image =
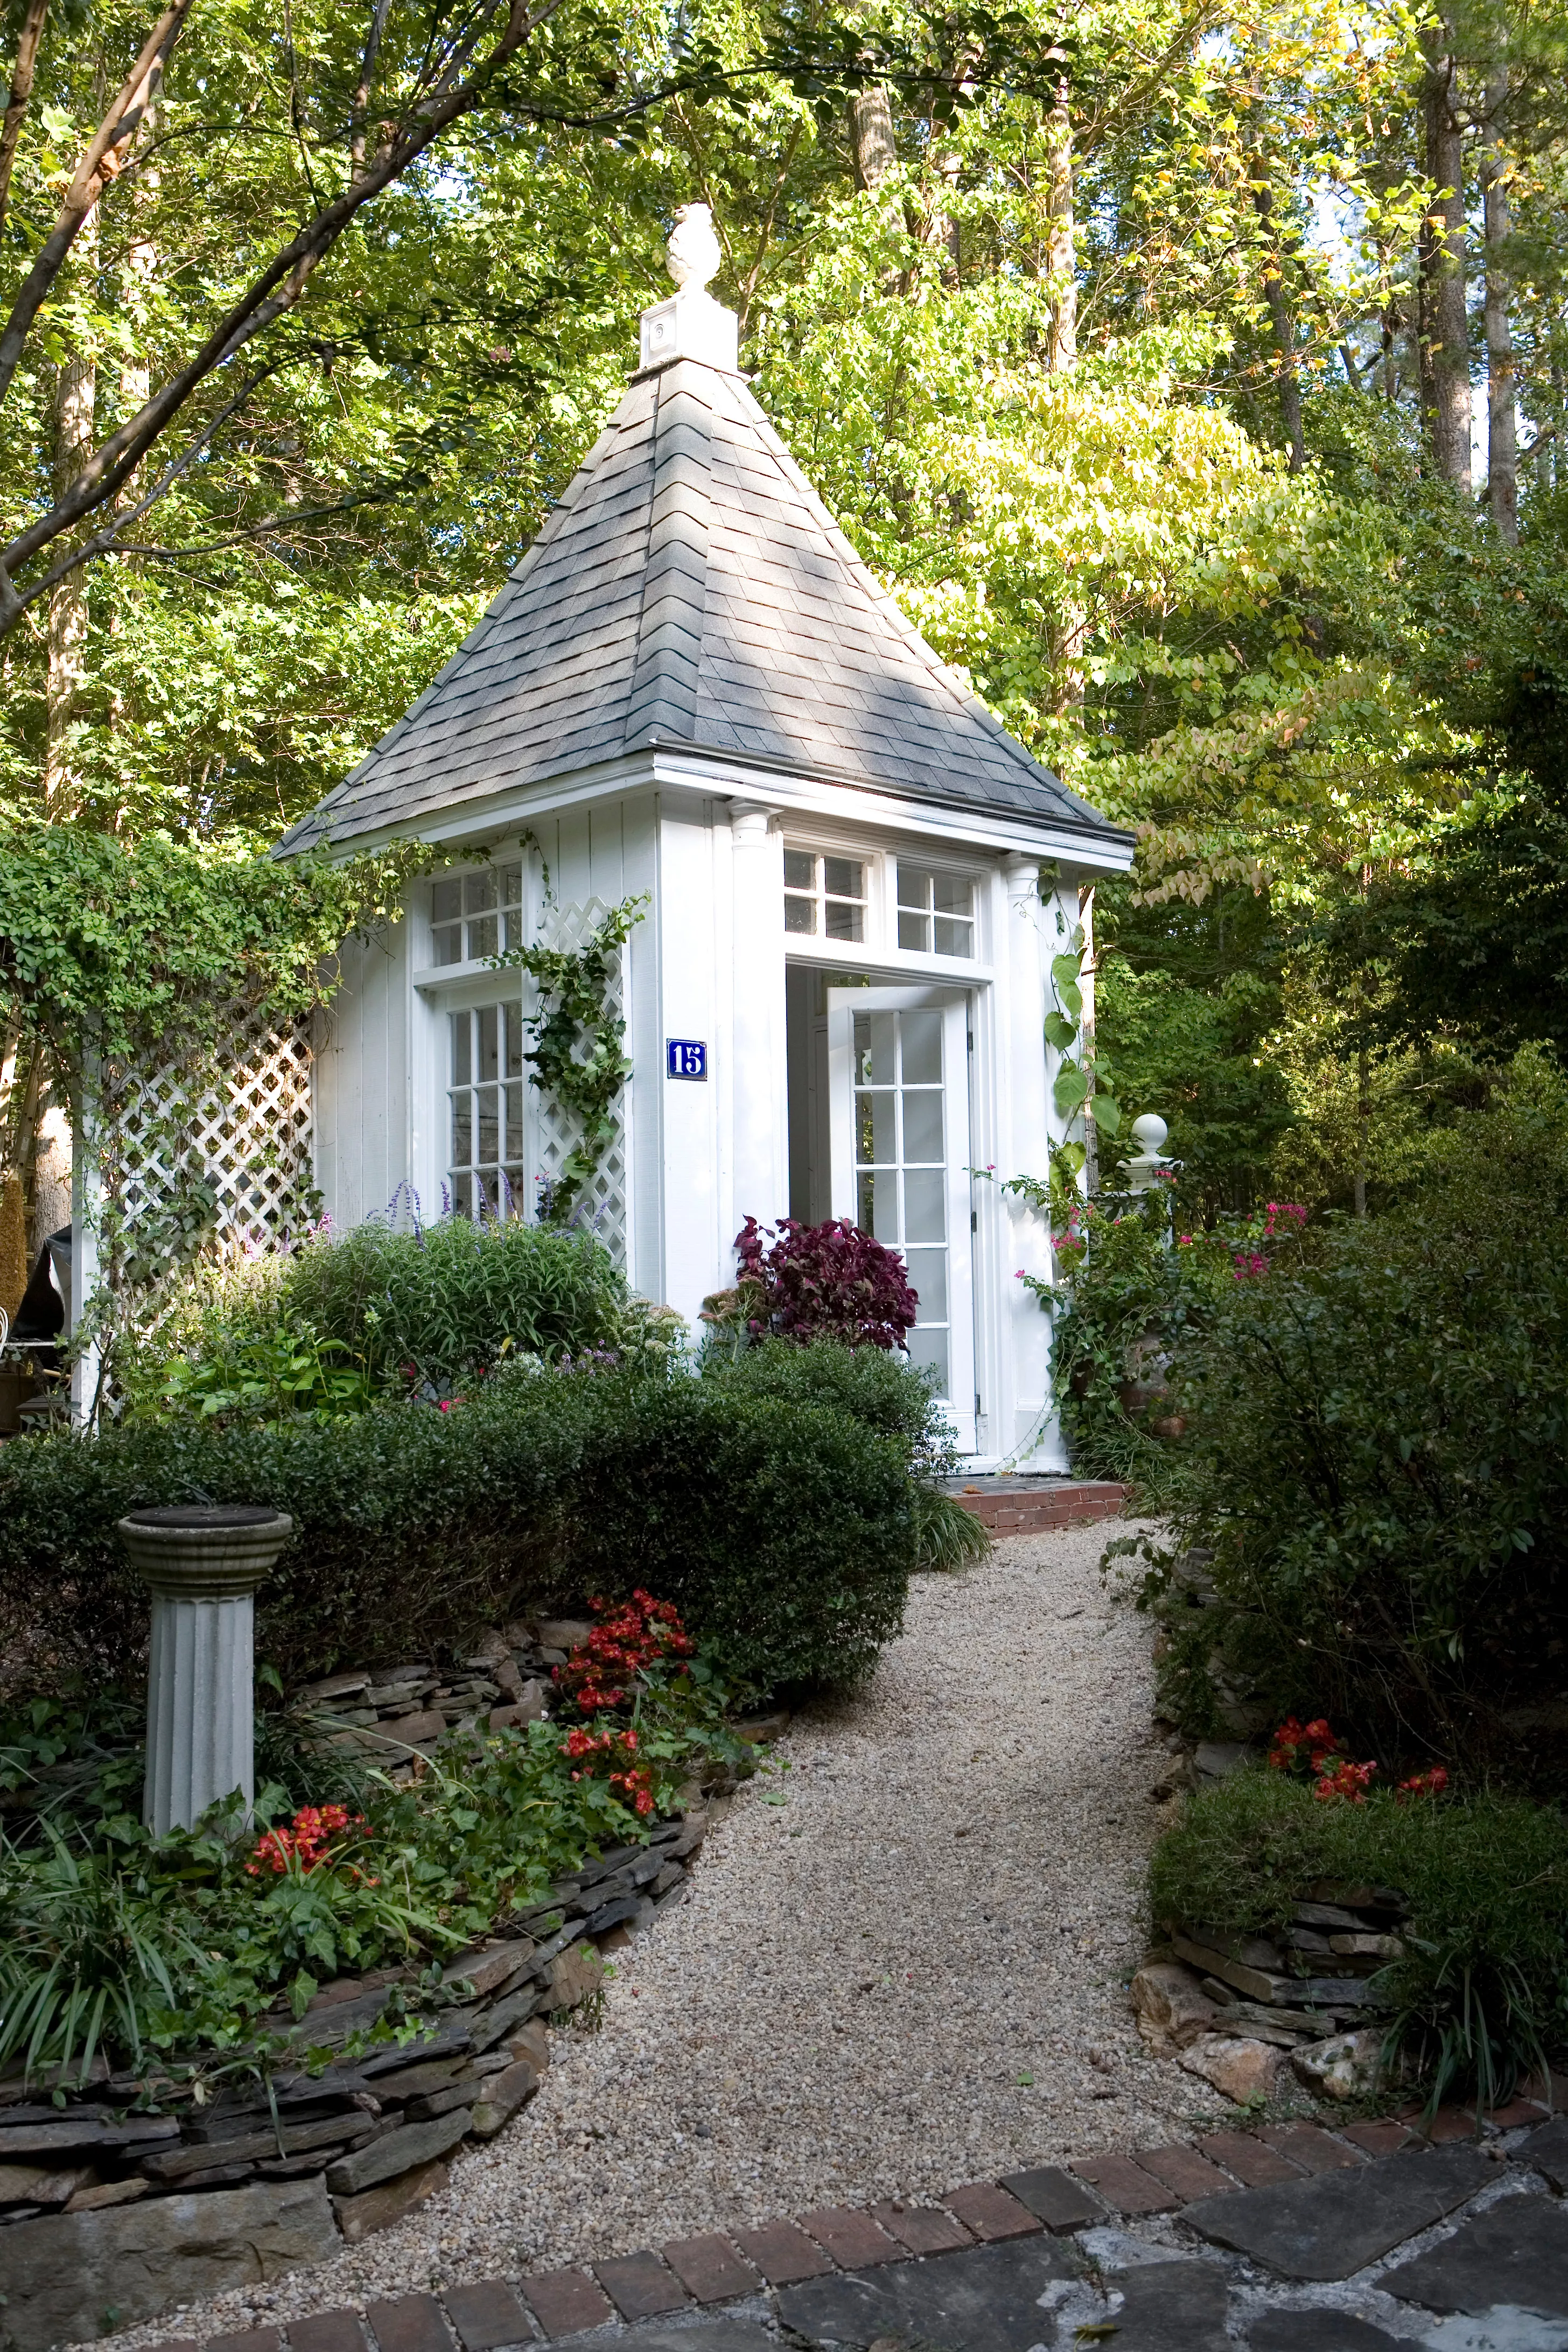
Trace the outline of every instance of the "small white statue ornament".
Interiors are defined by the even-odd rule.
[[[722,253],[713,227],[710,209],[706,204],[695,203],[680,206],[677,211],[675,226],[666,247],[666,267],[680,291],[701,292],[721,266]]]

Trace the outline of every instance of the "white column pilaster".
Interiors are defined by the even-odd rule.
[[[1038,858],[1016,855],[1005,862],[1006,900],[1005,958],[1008,1008],[1004,1122],[1006,1149],[997,1174],[1005,1179],[1022,1172],[1047,1180],[1053,1130],[1048,1056],[1044,1036],[1048,960],[1056,950],[1053,901],[1040,899]],[[1035,1292],[1016,1278],[1016,1268],[1047,1283],[1051,1279],[1052,1257],[1047,1219],[1015,1196],[1008,1196],[1009,1232],[1005,1307],[1014,1427],[997,1435],[1023,1465],[1064,1471],[1068,1465],[1050,1394],[1049,1364],[1052,1321]]]
[[[783,845],[771,811],[763,805],[737,802],[731,806],[733,888],[733,1003],[731,1084],[732,1194],[736,1230],[750,1213],[769,1223],[788,1212],[788,1120],[784,976],[783,943]]]

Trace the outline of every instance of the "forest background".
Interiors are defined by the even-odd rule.
[[[0,1169],[20,1172],[34,1234],[60,1213],[47,1162],[89,1037],[112,1049],[201,1018],[242,967],[264,992],[308,994],[323,949],[396,890],[396,864],[282,875],[262,855],[415,698],[500,587],[621,393],[677,205],[710,204],[756,394],[851,537],[931,640],[1037,752],[1141,840],[1136,871],[1092,906],[1096,1082],[1122,1112],[1163,1112],[1195,1213],[1278,1194],[1364,1211],[1414,1182],[1433,1129],[1535,1078],[1568,1026],[1568,779],[1563,710],[1568,557],[1568,12],[1560,0],[1425,11],[1391,0],[1133,0],[925,16],[900,0],[830,16],[806,0],[683,0],[680,7],[316,0],[11,0],[0,176]]]

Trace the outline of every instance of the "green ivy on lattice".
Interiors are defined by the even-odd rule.
[[[530,973],[541,993],[537,1010],[525,1022],[534,1044],[524,1057],[532,1066],[531,1084],[578,1121],[581,1134],[551,1183],[541,1187],[538,1212],[541,1223],[566,1226],[617,1134],[614,1108],[633,1068],[624,1051],[624,1021],[610,1009],[619,952],[650,901],[644,894],[626,898],[606,914],[584,945],[574,950],[532,946],[510,950],[490,961],[497,969],[516,968]],[[549,870],[542,853],[546,908],[553,904]],[[539,850],[531,835],[523,838]]]

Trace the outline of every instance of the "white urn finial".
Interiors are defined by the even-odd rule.
[[[713,227],[710,209],[706,204],[695,203],[678,207],[675,226],[666,247],[666,264],[670,276],[680,289],[702,290],[719,268],[723,256]]]

